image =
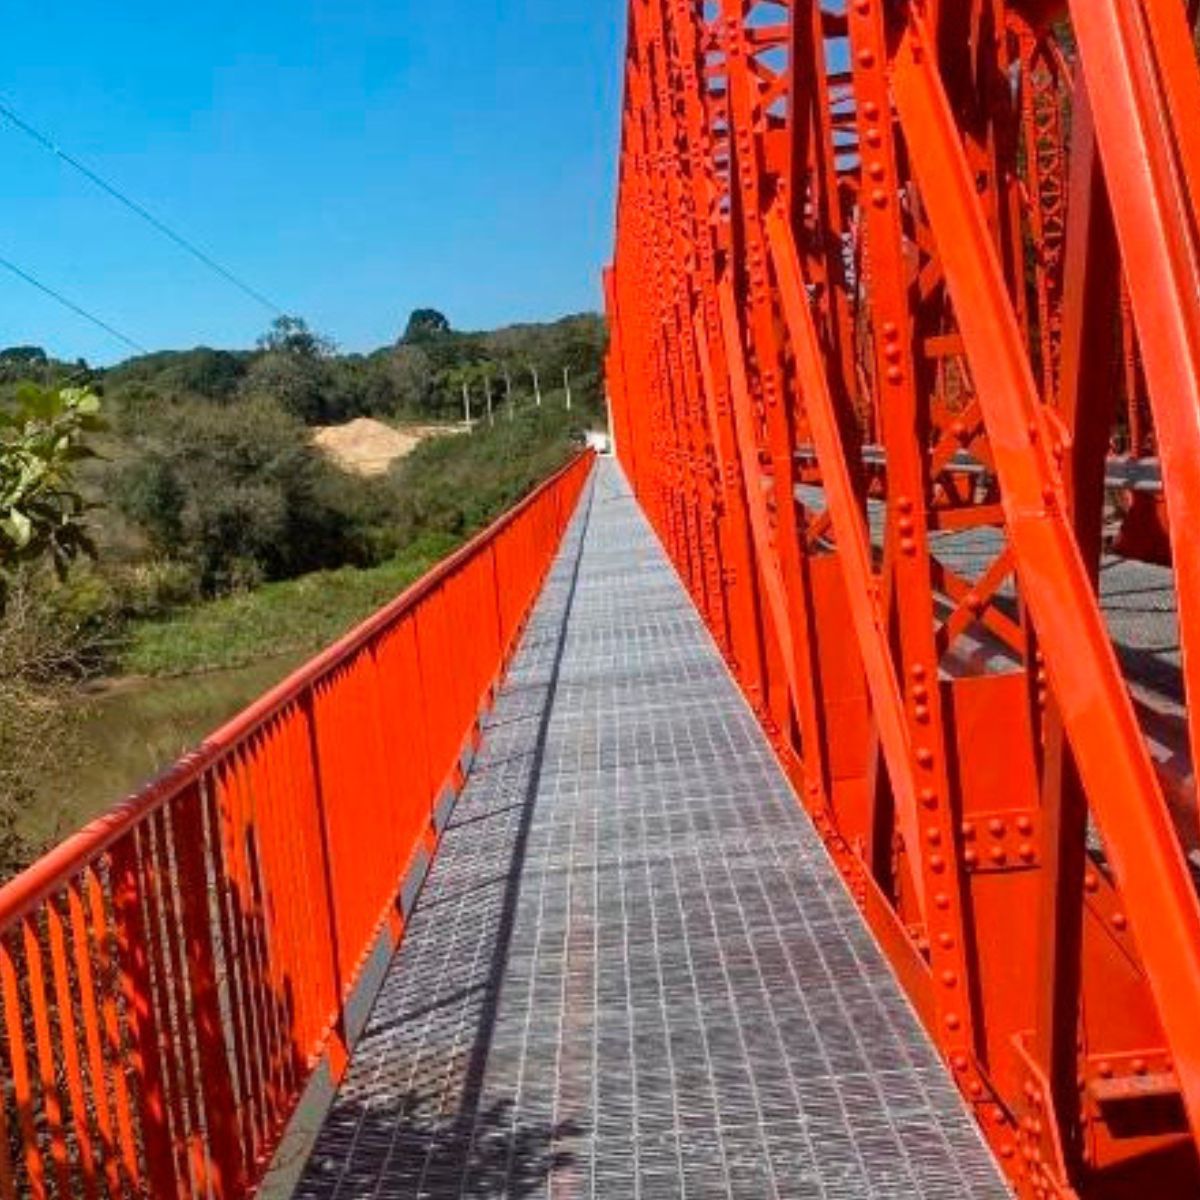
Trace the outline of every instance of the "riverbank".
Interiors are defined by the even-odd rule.
[[[374,568],[320,572],[179,610],[165,618],[131,624],[116,674],[90,683],[80,694],[69,748],[64,746],[60,768],[38,781],[36,803],[21,815],[21,831],[37,846],[53,841],[79,828],[151,779],[266,690],[419,579],[457,546],[462,538],[433,533],[417,540],[393,560]]]
[[[119,676],[176,677],[236,669],[269,658],[317,652],[395,596],[453,550],[462,539],[433,532],[416,539],[392,559],[376,567],[317,572],[176,610],[163,618],[138,621],[130,626],[119,659]]]
[[[44,845],[75,831],[151,780],[268,688],[280,681],[308,657],[306,652],[266,658],[240,668],[172,678],[118,677],[82,695],[73,725],[71,753],[63,755],[61,766],[37,781],[36,802],[21,815],[21,832],[35,845]]]

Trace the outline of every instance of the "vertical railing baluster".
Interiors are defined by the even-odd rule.
[[[162,1051],[153,1005],[149,950],[150,937],[142,911],[142,879],[134,836],[131,832],[113,847],[112,862],[114,909],[125,1027],[128,1035],[130,1066],[138,1087],[134,1099],[149,1182],[155,1199],[172,1200],[179,1196],[163,1077]]]

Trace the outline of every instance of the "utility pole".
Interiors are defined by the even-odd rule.
[[[486,410],[489,427],[494,427],[494,421],[492,395],[490,373],[485,373]]]
[[[572,410],[572,392],[570,380],[570,367],[566,366],[563,371],[565,398],[565,406],[567,411]]]
[[[511,375],[508,365],[504,366],[504,375],[506,391],[506,397],[508,408],[508,417],[510,422],[514,419],[515,413],[515,406],[513,396]]]
[[[464,379],[462,385],[462,389],[466,427],[469,432],[473,430],[471,411],[469,383]]]
[[[532,377],[534,389],[536,406],[539,408],[542,407],[542,394],[540,388],[540,384],[539,375],[537,367],[531,364],[530,369]]]

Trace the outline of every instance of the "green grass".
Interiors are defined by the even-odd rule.
[[[136,675],[173,676],[241,667],[268,657],[319,651],[398,594],[453,550],[461,539],[445,534],[430,534],[418,539],[392,560],[377,567],[319,572],[178,610],[167,618],[136,622],[130,627],[120,660],[121,673]]]

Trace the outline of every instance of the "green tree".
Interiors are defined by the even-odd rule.
[[[434,372],[429,356],[422,347],[415,345],[401,345],[389,354],[387,362],[387,373],[394,390],[397,410],[416,413],[425,412],[429,409],[434,383]]]
[[[192,565],[204,592],[214,594],[325,567],[369,563],[375,559],[373,498],[370,488],[360,480],[350,480],[328,464],[312,446],[306,427],[270,397],[258,396],[239,403],[233,420],[229,410],[198,402],[180,404],[151,424],[139,439],[139,454],[126,465],[118,479],[117,496],[122,511],[143,530],[156,554]]]
[[[219,350],[207,347],[197,347],[186,351],[161,352],[132,359],[109,370],[104,381],[106,394],[114,400],[114,408],[122,408],[127,395],[138,389],[147,389],[165,400],[187,399],[199,396],[219,403],[235,399],[255,352]]]
[[[78,554],[93,550],[84,519],[89,507],[75,486],[75,468],[81,460],[92,455],[86,436],[100,428],[98,396],[85,389],[52,389],[26,383],[17,390],[14,403],[0,410],[0,590],[15,569],[24,563],[48,559],[61,573]]]
[[[277,319],[258,342],[262,354],[255,360],[242,383],[242,395],[275,399],[293,415],[308,423],[327,423],[340,419],[341,406],[334,397],[334,343],[311,330],[303,319],[285,316]]]
[[[450,322],[444,314],[434,308],[420,308],[413,311],[409,317],[405,331],[401,340],[403,344],[417,344],[436,339],[451,332]]]
[[[311,358],[328,357],[336,351],[336,345],[331,340],[313,332],[302,318],[291,316],[281,316],[275,320],[270,328],[257,342],[261,350]]]
[[[324,423],[333,419],[329,402],[329,374],[323,359],[304,353],[271,351],[257,358],[242,383],[242,395],[252,399],[266,399],[278,402],[287,412],[310,424]]]
[[[36,346],[24,345],[10,347],[0,350],[0,362],[7,364],[17,364],[25,366],[43,366],[48,365],[49,359],[44,349]]]

